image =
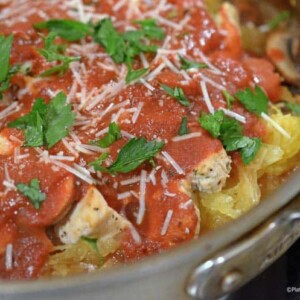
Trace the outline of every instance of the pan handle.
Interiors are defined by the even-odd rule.
[[[220,298],[235,291],[262,272],[274,262],[291,247],[294,242],[300,237],[300,194],[291,203],[269,219],[268,221],[234,244],[222,250],[216,255],[207,261],[203,262],[194,269],[187,282],[186,289],[187,294],[197,299],[203,299],[207,300]]]

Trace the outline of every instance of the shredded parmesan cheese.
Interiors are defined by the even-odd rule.
[[[164,151],[161,152],[162,154],[170,164],[171,164],[178,174],[183,175],[181,174],[185,174],[184,170],[180,167],[176,161],[172,158],[168,152]]]
[[[146,188],[146,184],[147,172],[144,170],[141,171],[140,184],[139,203],[139,209],[137,217],[137,224],[141,224],[143,220],[145,213],[145,202]]]
[[[167,231],[168,231],[169,225],[173,215],[173,210],[169,209],[171,210],[168,210],[166,217],[161,230],[161,234],[162,236],[166,235]]]

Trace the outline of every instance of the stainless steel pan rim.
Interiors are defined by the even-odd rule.
[[[176,268],[183,268],[190,265],[195,267],[200,263],[225,247],[231,244],[255,228],[266,220],[273,214],[289,203],[300,191],[300,170],[292,175],[284,185],[248,213],[240,218],[222,228],[208,234],[197,240],[191,241],[165,253],[147,258],[142,261],[130,264],[125,267],[120,267],[102,272],[73,276],[65,278],[43,279],[35,281],[9,282],[4,282],[0,283],[0,298],[12,296],[24,297],[42,292],[45,293],[58,292],[62,293],[68,289],[71,290],[75,297],[76,293],[84,290],[89,291],[96,290],[101,291],[101,288],[115,288],[117,284],[122,285],[130,283],[138,279],[139,280],[162,273],[166,273],[170,270]],[[188,273],[193,270],[186,270],[182,273]]]

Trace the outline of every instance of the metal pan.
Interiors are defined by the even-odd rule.
[[[264,270],[284,253],[300,235],[300,195],[298,196],[300,189],[300,170],[291,176],[285,184],[247,214],[220,229],[210,233],[198,240],[183,245],[166,253],[148,258],[140,262],[103,272],[59,279],[41,280],[29,282],[0,282],[0,299],[7,300],[51,300],[61,299],[70,300],[80,300],[87,299],[91,300],[124,299],[188,299],[195,298],[208,300],[217,298],[234,291]]]

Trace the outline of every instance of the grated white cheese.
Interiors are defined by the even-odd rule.
[[[193,204],[193,200],[191,199],[190,198],[187,202],[183,203],[182,202],[179,206],[179,208],[183,209],[187,209],[188,207],[189,206]]]
[[[173,140],[171,141],[178,142],[190,139],[195,138],[202,136],[202,133],[198,132],[195,132],[181,136],[177,136],[171,139]]]
[[[209,112],[212,114],[216,111],[215,110],[211,102],[205,81],[201,80],[203,81],[200,81],[200,86],[202,91],[203,97],[204,100]]]
[[[121,181],[120,184],[123,185],[130,185],[136,183],[140,181],[140,176],[137,176],[130,178],[126,180]]]
[[[59,161],[55,160],[51,160],[51,163],[75,175],[76,176],[89,184],[96,184],[97,182],[97,181],[86,173],[82,173],[82,172],[74,168]]]
[[[139,200],[139,208],[137,218],[137,224],[141,224],[143,220],[145,213],[146,206],[145,202],[146,188],[146,184],[147,172],[144,170],[141,171],[140,181],[140,185]]]
[[[131,234],[136,244],[141,244],[142,240],[140,235],[135,227],[131,224],[130,228]]]
[[[161,153],[172,166],[176,171],[179,175],[185,174],[184,170],[180,167],[178,163],[172,158],[168,152],[164,151],[161,152]]]
[[[244,124],[246,123],[246,118],[243,116],[235,112],[224,108],[220,108],[225,114],[226,115],[235,119],[240,122]]]
[[[132,196],[131,192],[129,191],[123,193],[117,194],[117,200],[123,200]]]
[[[132,119],[132,123],[135,124],[140,114],[144,104],[143,102],[139,102],[139,104],[138,104],[136,112],[133,114]]]
[[[161,234],[162,236],[166,235],[167,231],[168,231],[169,225],[173,215],[173,210],[169,209],[171,210],[168,210],[166,217],[161,230]]]
[[[261,117],[271,125],[279,132],[284,136],[289,139],[291,139],[291,137],[289,133],[277,123],[269,116],[267,114],[263,113],[262,112]]]
[[[5,258],[5,266],[6,270],[11,270],[13,266],[13,246],[10,242],[9,245],[8,243],[6,247]]]

